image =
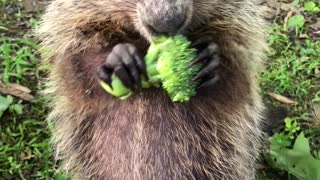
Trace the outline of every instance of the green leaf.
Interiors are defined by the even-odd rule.
[[[68,180],[71,179],[67,176],[63,174],[58,174],[55,179],[56,180]]]
[[[290,129],[292,127],[291,123],[292,125],[292,120],[288,118],[285,119],[285,124],[286,128]]]
[[[304,5],[304,10],[311,13],[315,13],[319,12],[319,8],[315,6],[317,5],[312,1],[308,1],[310,2],[306,2]]]
[[[308,138],[305,137],[303,131],[297,138],[292,149],[284,147],[276,141],[271,140],[270,153],[271,158],[267,161],[275,168],[285,170],[294,175],[298,178],[302,180],[320,180],[320,160],[313,157],[310,151],[310,147],[309,145]]]
[[[0,30],[3,30],[8,31],[8,28],[0,25]]]
[[[294,26],[297,34],[300,32],[300,31],[304,26],[305,21],[304,16],[297,14],[299,15],[295,15],[289,18],[287,26],[289,28],[293,26]]]
[[[297,7],[299,5],[300,1],[301,0],[294,0],[292,3],[293,6]]]
[[[9,107],[12,103],[13,102],[13,98],[12,96],[8,96],[5,98],[2,96],[0,96],[0,118],[1,118],[3,114]]]
[[[304,5],[304,9],[308,12],[312,12],[313,10],[316,6],[316,4],[314,2],[310,1],[308,3],[307,1]]]
[[[23,114],[23,106],[20,104],[17,104],[13,105],[13,108],[14,112],[20,115]]]

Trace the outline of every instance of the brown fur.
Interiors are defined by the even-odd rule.
[[[261,9],[250,0],[194,0],[194,15],[189,30],[191,39],[196,39],[204,35],[211,35],[220,47],[222,55],[221,80],[213,87],[201,91],[188,103],[172,103],[162,91],[156,89],[144,90],[136,93],[126,101],[117,100],[106,93],[99,87],[96,72],[97,67],[102,64],[113,46],[120,42],[130,42],[135,44],[145,53],[148,43],[140,28],[135,10],[136,0],[123,0],[119,3],[114,0],[98,0],[94,1],[78,0],[54,0],[48,8],[39,32],[47,57],[54,65],[49,81],[48,93],[53,97],[52,103],[53,109],[49,118],[54,126],[53,132],[57,159],[62,159],[64,169],[83,179],[156,179],[230,179],[234,180],[253,179],[255,172],[254,167],[260,145],[261,132],[260,127],[264,107],[261,102],[256,81],[256,76],[261,67],[266,47],[263,29],[264,25],[259,15]]]

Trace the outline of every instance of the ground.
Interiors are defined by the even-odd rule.
[[[265,145],[261,154],[257,179],[295,179],[320,180],[320,3],[315,0],[289,0],[285,1],[275,0],[260,0],[268,9],[265,18],[270,24],[268,40],[271,47],[266,64],[266,70],[261,75],[261,85],[265,103],[272,107],[287,109],[288,113],[285,119],[272,118],[272,125],[268,130],[270,137],[265,140]],[[65,175],[58,171],[58,162],[53,161],[53,154],[50,145],[50,125],[45,120],[49,110],[46,106],[46,97],[41,96],[41,92],[46,75],[51,67],[40,63],[39,48],[35,39],[32,35],[32,29],[37,28],[37,20],[40,13],[36,11],[42,9],[43,3],[38,1],[26,0],[22,1],[8,0],[1,0],[0,5],[0,123],[0,179],[66,179]],[[36,6],[29,2],[35,2]]]

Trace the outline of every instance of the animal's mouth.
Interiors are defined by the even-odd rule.
[[[179,11],[175,12],[173,6],[173,10],[166,10],[165,12],[161,12],[155,13],[142,9],[143,10],[138,11],[138,19],[139,23],[135,25],[137,29],[138,29],[142,36],[146,37],[146,39],[150,42],[152,42],[153,37],[162,36],[173,36],[179,34],[185,35],[188,34],[188,28],[191,23],[193,15],[192,8],[193,7],[186,7]]]
[[[191,15],[184,15],[186,16],[182,22],[176,25],[181,28],[176,28],[178,29],[173,31],[169,30],[174,28],[171,28],[162,30],[164,31],[159,31],[152,26],[148,24],[145,24],[143,25],[147,32],[150,36],[173,36],[179,34],[185,34],[187,33],[186,29],[188,26],[190,22],[191,17],[188,17]]]

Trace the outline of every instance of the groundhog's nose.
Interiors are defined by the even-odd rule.
[[[162,3],[164,4],[156,3],[158,4],[153,5],[152,3],[148,8],[144,7],[140,12],[140,18],[144,27],[151,33],[160,34],[173,34],[179,32],[183,27],[186,21],[187,17],[183,7],[175,5]]]
[[[149,31],[152,33],[161,34],[167,34],[176,33],[181,29],[184,24],[185,20],[185,17],[182,15],[173,16],[167,15],[163,15],[165,16],[161,16],[150,18],[145,18],[147,19],[143,20],[143,24],[147,29]]]

